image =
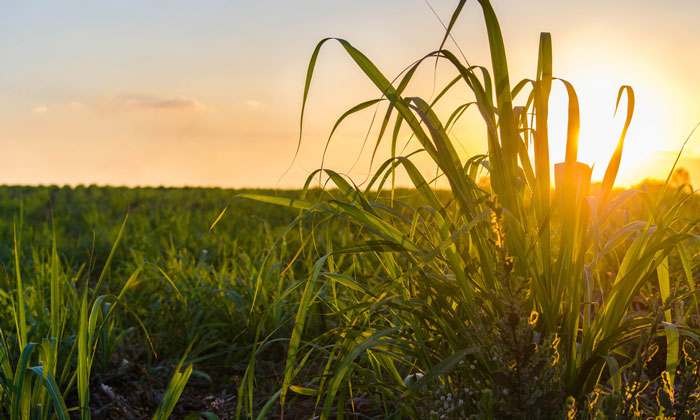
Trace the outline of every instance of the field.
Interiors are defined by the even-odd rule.
[[[68,407],[80,405],[76,376],[82,297],[112,296],[94,305],[99,312],[90,316],[105,316],[114,304],[114,313],[105,320],[98,317],[88,381],[89,405],[95,418],[141,418],[153,413],[179,361],[195,368],[174,412],[177,419],[191,413],[208,412],[222,418],[234,417],[240,404],[242,414],[261,411],[267,400],[275,401],[284,378],[289,336],[293,334],[298,307],[309,294],[305,284],[317,260],[306,257],[353,242],[348,233],[329,237],[320,223],[336,223],[335,232],[344,233],[353,228],[347,222],[326,220],[303,223],[284,233],[299,211],[236,197],[242,194],[274,195],[274,191],[239,191],[216,189],[136,189],[93,187],[1,187],[0,214],[3,218],[2,279],[2,317],[3,345],[11,363],[4,368],[3,383],[11,385],[15,366],[19,366],[18,299],[13,237],[16,233],[25,312],[27,341],[47,347],[46,337],[57,338],[55,379]],[[365,355],[343,349],[352,356],[352,398],[347,410],[380,417],[395,411],[397,400],[384,395],[399,394],[402,382],[418,366],[397,366],[394,380],[372,366],[403,354],[423,353],[427,359],[447,358],[462,390],[452,395],[456,402],[475,395],[463,393],[482,375],[463,377],[460,360],[452,360],[443,340],[452,340],[472,370],[478,359],[467,357],[476,342],[486,346],[487,354],[500,358],[512,357],[537,334],[531,315],[510,293],[500,297],[514,319],[481,319],[477,330],[457,332],[461,319],[478,315],[444,301],[455,291],[447,284],[397,284],[385,271],[392,261],[376,249],[368,253],[355,248],[336,255],[333,262],[336,274],[324,270],[325,284],[318,284],[313,303],[308,305],[300,351],[308,365],[296,373],[284,416],[288,418],[309,418],[314,411],[319,373],[329,368],[327,352],[341,352],[337,340],[345,335],[350,343],[364,347]],[[500,371],[501,387],[526,394],[534,405],[541,398],[553,398],[551,386],[561,387],[560,366],[545,369],[537,363],[553,357],[551,349],[537,350],[529,357],[521,386]],[[656,279],[640,292],[631,305],[644,313],[662,314]],[[651,357],[645,373],[650,381],[664,372],[666,343],[662,336],[648,339],[658,354]],[[415,331],[401,332],[395,315],[409,316],[433,335],[416,344]],[[49,400],[38,378],[27,374],[29,409],[41,409],[34,398]],[[674,254],[669,277],[674,290],[688,290],[680,260]],[[697,323],[697,309],[692,298],[685,297],[685,307],[674,304],[674,318],[687,314],[691,324]],[[644,200],[638,197],[620,211],[632,221],[644,215]],[[437,304],[437,309],[448,312],[452,325],[434,325],[424,311]],[[551,383],[534,390],[518,389],[535,385],[533,368],[545,371]],[[419,199],[415,190],[396,190],[394,199],[408,205]],[[247,389],[246,373],[255,350],[254,383]],[[683,216],[697,214],[700,203],[696,198],[687,203]],[[313,192],[316,199],[343,196],[339,190]],[[3,394],[4,415],[12,413],[12,392]],[[659,194],[660,184],[647,184],[649,202]],[[364,331],[369,329],[400,338],[380,340]],[[114,252],[98,291],[94,291],[114,245]],[[299,197],[301,191],[282,191],[276,196]],[[279,406],[274,406],[263,417],[280,415]],[[47,365],[43,351],[32,364]],[[691,256],[691,271],[695,273],[697,262]],[[447,191],[436,191],[444,199],[448,199]],[[365,243],[365,247],[380,247],[379,243]],[[513,338],[500,335],[512,329]],[[618,223],[630,225],[620,214]],[[54,321],[60,334],[53,336]],[[663,389],[662,381],[650,386]],[[209,228],[227,208],[213,229]],[[116,297],[128,283],[117,304]]]
[[[591,184],[591,168],[577,159],[580,118],[575,87],[553,76],[551,35],[541,34],[535,77],[511,85],[499,24],[488,0],[480,0],[491,52],[491,70],[469,66],[443,47],[464,6],[461,0],[446,28],[443,46],[410,66],[393,83],[349,41],[328,38],[318,44],[309,63],[303,98],[305,108],[320,52],[327,42],[337,42],[379,91],[378,97],[356,105],[338,119],[376,107],[380,129],[376,143],[391,142],[391,155],[378,158],[378,169],[361,186],[329,168],[312,172],[305,187],[298,191],[87,187],[0,187],[0,260],[4,268],[0,280],[0,415],[13,419],[122,418],[280,418],[569,419],[696,418],[700,410],[700,287],[698,252],[700,201],[683,169],[672,167],[667,180],[644,182],[628,190],[614,187],[636,101],[631,86],[620,86],[616,109],[625,124],[602,181]],[[551,162],[547,129],[551,84],[563,83],[569,96],[565,162]],[[483,118],[488,145],[487,154],[464,158],[449,130],[468,108]],[[456,77],[429,101],[406,94],[417,68],[440,59],[454,67]],[[435,174],[419,170],[411,155],[399,156],[396,145],[408,136],[439,170]],[[439,116],[436,104],[455,87],[466,89],[474,98]],[[397,172],[407,176],[412,188],[394,188]],[[319,179],[327,189],[312,188]]]
[[[88,301],[97,298],[96,285],[100,281],[99,296],[112,296],[103,301],[97,299],[90,316],[104,316],[114,304],[115,310],[106,323],[101,318],[92,339],[97,345],[90,372],[91,406],[95,413],[113,410],[112,418],[120,418],[152,413],[174,367],[189,348],[187,360],[209,365],[208,372],[213,378],[196,369],[189,385],[199,383],[202,395],[211,394],[210,384],[216,383],[217,396],[223,390],[235,389],[242,362],[244,371],[254,338],[249,318],[254,282],[260,270],[267,271],[266,279],[280,272],[270,264],[263,266],[259,260],[294,214],[274,206],[237,200],[212,234],[208,230],[221,210],[232,203],[234,192],[225,190],[93,188],[2,187],[3,240],[0,258],[4,267],[2,281],[4,358],[9,354],[12,364],[3,370],[3,384],[11,384],[21,335],[17,333],[18,299],[15,258],[17,254],[26,323],[25,333],[28,341],[42,343],[42,337],[56,338],[56,366],[50,371],[59,385],[70,385],[65,393],[68,406],[78,403],[75,373],[82,298],[89,289]],[[12,392],[4,392],[2,399],[10,415]],[[135,273],[135,277],[117,305],[116,297]],[[276,264],[287,257],[284,250],[274,252]],[[100,392],[102,385],[113,387],[115,394]],[[101,281],[101,276],[114,245],[114,253]],[[121,404],[109,395],[130,398]],[[12,238],[16,231],[16,253]]]

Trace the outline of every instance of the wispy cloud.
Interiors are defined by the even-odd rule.
[[[107,95],[95,98],[88,98],[80,101],[76,100],[67,102],[37,105],[31,111],[32,114],[39,116],[61,112],[70,112],[92,110],[110,114],[135,111],[196,111],[206,108],[203,104],[193,97],[181,96],[162,96],[143,94],[119,94],[117,95]]]
[[[260,108],[261,104],[259,101],[253,99],[249,99],[249,100],[244,101],[244,104],[247,108],[252,109],[256,109]]]
[[[204,104],[195,98],[187,96],[165,96],[148,94],[132,93],[117,94],[107,95],[91,100],[84,102],[87,107],[100,112],[107,113],[115,113],[141,111],[197,111],[206,108]]]
[[[199,101],[191,97],[176,96],[178,97],[165,97],[140,94],[142,95],[120,95],[112,98],[112,101],[116,102],[128,107],[155,109],[171,110],[186,109],[193,109],[202,108],[203,106]]]
[[[32,113],[36,115],[43,115],[47,113],[48,111],[48,107],[44,105],[40,105],[33,108]]]

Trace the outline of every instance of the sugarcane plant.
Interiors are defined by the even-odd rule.
[[[318,176],[335,186],[324,200],[245,194],[241,196],[300,209],[288,231],[309,220],[329,230],[325,248],[315,245],[318,259],[307,279],[293,287],[304,287],[287,349],[286,366],[278,397],[283,411],[289,392],[317,398],[321,417],[328,418],[335,409],[339,414],[360,388],[379,390],[379,405],[399,408],[403,415],[418,415],[405,401],[467,357],[485,374],[495,368],[483,341],[471,334],[478,322],[477,311],[498,319],[507,318],[514,304],[502,296],[522,296],[514,301],[522,312],[532,314],[537,337],[550,337],[557,345],[557,359],[562,367],[562,395],[577,400],[603,386],[621,393],[621,377],[634,359],[630,350],[655,323],[654,313],[632,304],[640,294],[651,290],[664,309],[663,327],[654,332],[666,341],[665,370],[672,386],[679,360],[679,343],[686,338],[698,341],[699,334],[687,321],[699,315],[696,304],[681,306],[673,302],[696,300],[690,242],[695,241],[696,221],[678,217],[687,196],[678,193],[668,206],[660,201],[669,187],[668,178],[658,199],[650,202],[647,220],[620,221],[620,211],[644,192],[613,189],[635,104],[632,86],[619,88],[615,110],[626,100],[625,123],[600,185],[591,186],[591,167],[577,160],[580,117],[576,91],[570,82],[554,77],[551,34],[541,33],[536,77],[511,84],[502,33],[490,1],[478,0],[487,29],[492,68],[469,65],[444,47],[467,1],[461,0],[451,17],[441,46],[411,65],[392,82],[366,56],[345,39],[327,38],[319,42],[312,54],[305,80],[301,118],[302,124],[315,66],[323,45],[336,41],[379,91],[380,97],[355,105],[338,119],[333,130],[351,115],[385,103],[376,146],[389,137],[392,153],[361,188],[334,170],[321,169],[308,176],[304,191],[309,191]],[[550,93],[554,83],[562,83],[568,95],[568,122],[565,161],[552,166],[548,128]],[[449,131],[468,109],[476,109],[485,124],[488,153],[464,159]],[[418,67],[432,60],[448,63],[458,75],[430,101],[405,94]],[[304,336],[305,317],[316,302],[337,317],[337,328],[314,340]],[[406,126],[419,146],[417,153],[427,154],[438,169],[438,176],[424,174],[412,160],[415,156],[397,154],[399,137]],[[434,107],[452,89],[465,89],[474,100],[458,106],[444,119]],[[395,175],[402,169],[412,182],[418,204],[410,205],[395,194]],[[304,384],[296,383],[302,369],[312,359],[322,370]],[[250,401],[245,411],[252,416],[252,380],[241,385],[241,402]],[[344,226],[353,236],[341,245],[335,245],[330,233]],[[669,259],[679,259],[682,274],[673,282],[669,273]],[[375,260],[375,272],[359,276],[358,267],[366,260]],[[447,196],[434,185],[436,177],[449,187]],[[251,357],[251,376],[256,355]]]

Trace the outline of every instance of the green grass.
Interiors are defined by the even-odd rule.
[[[240,362],[250,350],[258,320],[250,316],[254,278],[267,281],[282,270],[277,262],[286,258],[283,249],[273,253],[274,261],[262,266],[259,259],[292,213],[267,206],[235,206],[217,226],[216,235],[208,230],[222,208],[231,203],[234,192],[222,190],[189,190],[101,188],[0,187],[0,212],[7,221],[15,217],[18,222],[0,227],[4,239],[0,257],[4,269],[0,277],[2,306],[0,317],[0,412],[8,418],[47,418],[73,412],[86,419],[98,406],[90,406],[91,397],[105,384],[118,384],[133,379],[119,377],[120,364],[140,366],[151,372],[136,388],[162,387],[165,393],[156,418],[167,418],[192,372],[193,362],[209,365],[211,370]],[[183,369],[175,368],[172,380],[158,385],[161,369],[176,365],[191,344]],[[267,334],[285,323],[287,309],[259,326]],[[205,372],[196,370],[194,374],[206,378]],[[156,412],[157,397],[150,409]],[[258,219],[248,217],[254,212]]]
[[[357,412],[373,416],[406,416],[421,411],[425,396],[418,381],[408,388],[403,379],[419,372],[425,381],[487,380],[501,364],[481,356],[480,349],[504,345],[497,333],[501,319],[482,309],[488,300],[476,289],[469,298],[461,295],[456,277],[450,276],[448,250],[453,246],[459,258],[462,251],[453,239],[486,222],[492,235],[495,222],[488,213],[445,239],[425,221],[439,217],[449,221],[456,217],[448,207],[443,215],[421,206],[424,190],[394,190],[372,195],[364,206],[378,215],[392,214],[392,229],[382,225],[382,220],[359,212],[363,199],[356,194],[357,206],[347,207],[345,195],[353,196],[353,188],[328,190],[323,201],[316,190],[295,201],[295,207],[311,206],[323,211],[303,213],[293,225],[296,211],[231,197],[242,194],[262,196],[258,191],[0,187],[0,214],[11,221],[21,200],[24,214],[18,236],[19,269],[24,301],[27,344],[20,348],[14,252],[4,254],[2,285],[2,399],[3,416],[11,417],[13,403],[18,417],[37,409],[46,418],[67,411],[79,416],[81,407],[99,410],[102,383],[119,389],[119,383],[146,392],[148,383],[164,391],[172,383],[167,399],[154,400],[148,416],[168,414],[178,394],[202,396],[227,392],[239,399],[241,417],[279,416],[282,385],[288,379],[285,414],[289,418],[310,416],[315,410]],[[673,253],[669,259],[669,295],[688,286],[683,257],[688,263],[692,284],[697,285],[695,249],[689,248],[685,257]],[[647,192],[630,198],[624,212],[612,216],[611,224],[622,226],[647,214],[660,193],[650,184]],[[609,267],[633,241],[623,233],[598,264]],[[424,247],[432,241],[433,249],[419,259],[403,252],[410,242],[397,246],[403,228],[409,241]],[[120,373],[122,364],[143,366],[147,375],[139,380]],[[691,319],[698,310],[691,296],[683,308],[670,306],[675,322],[681,308]],[[661,300],[653,281],[639,291],[639,299]],[[543,350],[548,341],[537,323],[535,330],[518,333],[531,339],[538,333]],[[692,198],[681,211],[684,217],[696,213],[700,203]],[[449,203],[453,200],[447,191],[433,190],[435,202]],[[453,373],[465,359],[476,368],[467,375]],[[520,302],[506,298],[501,302],[509,316]],[[292,371],[285,368],[290,349],[297,355]],[[248,218],[252,212],[269,221],[266,226]],[[301,192],[287,192],[271,201],[286,202],[284,196],[300,196]],[[225,206],[229,208],[210,233],[210,226]],[[653,341],[658,347],[665,368],[664,342]],[[468,298],[479,303],[471,306],[452,304]],[[235,407],[217,412],[218,416],[235,415]],[[189,389],[181,387],[192,365]],[[666,207],[674,198],[668,192],[661,201]],[[362,226],[354,222],[355,213],[370,225]],[[338,217],[341,209],[350,209],[352,217]],[[528,318],[531,308],[525,305],[518,311]],[[12,227],[5,227],[4,237],[12,239]],[[632,369],[619,358],[619,369]],[[685,364],[682,349],[678,354],[681,367]],[[102,276],[99,294],[94,291]],[[125,224],[123,214],[131,207]],[[201,202],[214,203],[210,209]]]

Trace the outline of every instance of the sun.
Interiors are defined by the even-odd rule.
[[[628,98],[623,93],[615,116],[615,106],[619,89],[622,84],[613,77],[604,78],[593,75],[576,75],[570,79],[576,90],[579,102],[581,123],[579,137],[578,160],[593,167],[592,181],[602,180],[609,161],[617,145],[624,125]],[[623,186],[640,181],[642,177],[656,174],[645,174],[640,168],[643,162],[649,162],[654,152],[665,149],[664,134],[668,132],[668,119],[665,115],[667,111],[660,107],[661,101],[654,101],[654,93],[644,86],[632,86],[636,97],[634,113],[623,147],[623,157],[617,184]],[[565,89],[561,86],[553,87],[550,99],[549,129],[550,137],[550,153],[553,163],[564,161],[568,106],[568,99]]]

